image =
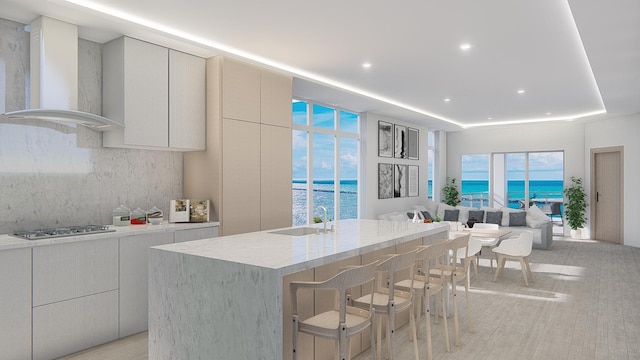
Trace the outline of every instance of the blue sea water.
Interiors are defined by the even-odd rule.
[[[335,188],[335,184],[333,180],[314,180],[312,184],[313,188],[313,216],[323,216],[318,212],[314,210],[319,206],[325,206],[327,210],[328,219],[335,220],[335,205],[334,200]],[[358,190],[357,180],[340,180],[340,219],[348,219],[357,218]],[[307,224],[307,193],[308,185],[306,180],[293,180],[292,186],[293,190],[293,225],[296,226]]]
[[[564,184],[562,180],[529,180],[529,199],[538,204],[542,204],[551,201],[562,201],[563,195]],[[471,203],[473,199],[482,201],[482,205],[487,205],[489,194],[489,182],[486,180],[463,180],[461,186],[461,196],[464,202]],[[507,194],[509,207],[518,208],[521,200],[524,200],[525,192],[525,180],[509,180],[507,183]]]

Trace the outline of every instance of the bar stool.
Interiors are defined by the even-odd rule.
[[[352,336],[359,334],[368,328],[370,329],[372,356],[374,360],[376,356],[376,351],[374,339],[374,312],[371,306],[367,308],[357,308],[347,305],[350,289],[358,286],[370,284],[371,293],[369,297],[373,304],[373,294],[375,279],[375,268],[376,262],[367,265],[350,267],[328,280],[320,282],[309,282],[297,281],[291,282],[289,286],[291,295],[293,320],[293,360],[297,359],[297,352],[298,332],[335,340],[337,344],[336,351],[336,358],[342,360],[350,359],[350,340]],[[332,309],[303,320],[298,316],[298,304],[297,291],[304,290],[327,290],[336,292],[336,300]]]
[[[433,295],[435,299],[436,312],[435,316],[436,324],[439,324],[438,303],[438,299],[441,303],[441,307],[444,321],[445,342],[447,352],[450,352],[450,345],[446,312],[446,305],[444,293],[444,283],[443,268],[438,269],[434,268],[434,272],[438,276],[430,275],[432,267],[437,263],[445,264],[447,254],[447,244],[445,240],[444,242],[418,247],[416,257],[418,265],[418,269],[414,277],[413,288],[416,303],[421,302],[425,317],[426,338],[427,346],[427,359],[432,360],[431,312],[430,307],[430,299]],[[397,289],[408,291],[409,287],[409,280],[402,280],[396,284]],[[420,320],[420,312],[418,312],[418,320],[418,324]]]
[[[413,288],[416,250],[411,251],[403,254],[384,255],[377,265],[375,270],[376,276],[376,287],[372,298],[370,294],[353,300],[353,305],[362,308],[367,308],[372,307],[378,317],[386,317],[387,321],[387,332],[386,337],[388,357],[393,360],[394,356],[394,342],[396,327],[395,323],[396,319],[396,314],[407,309],[410,309],[410,333],[412,338],[416,339],[416,332],[414,308],[413,303],[413,291],[403,291],[395,287],[396,283],[409,278],[409,289]],[[376,320],[377,324],[377,329],[378,359],[381,359],[381,321]],[[417,341],[413,341],[415,357],[416,360],[419,360]]]
[[[447,283],[451,283],[454,325],[455,345],[460,345],[459,338],[459,328],[457,300],[457,286],[458,282],[464,281],[467,309],[469,332],[473,332],[471,316],[471,311],[469,294],[468,267],[463,260],[468,257],[469,240],[470,234],[466,234],[454,238],[446,242],[447,250],[450,257],[445,263],[437,263],[435,267],[430,270],[430,275],[435,276],[442,276],[443,280],[443,286],[447,288]]]

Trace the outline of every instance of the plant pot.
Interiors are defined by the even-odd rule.
[[[570,235],[572,239],[581,239],[581,230],[579,229],[573,230],[575,229],[571,229],[570,231]]]

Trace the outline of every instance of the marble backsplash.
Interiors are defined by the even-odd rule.
[[[150,209],[153,205],[168,213],[170,200],[183,197],[183,154],[176,152],[102,148],[102,133],[71,124],[36,121],[0,121],[0,234],[39,228],[89,224],[112,224],[112,209],[121,204],[134,208]],[[29,34],[24,29],[24,25],[0,18],[0,113],[27,108],[29,104]],[[100,114],[102,105],[101,45],[90,41],[79,40],[79,110]]]

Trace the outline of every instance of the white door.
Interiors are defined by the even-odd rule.
[[[592,149],[592,157],[591,155],[593,181],[591,193],[591,215],[594,220],[592,225],[593,229],[592,238],[621,244],[623,243],[623,166],[622,157],[623,155],[621,146],[612,148]]]

